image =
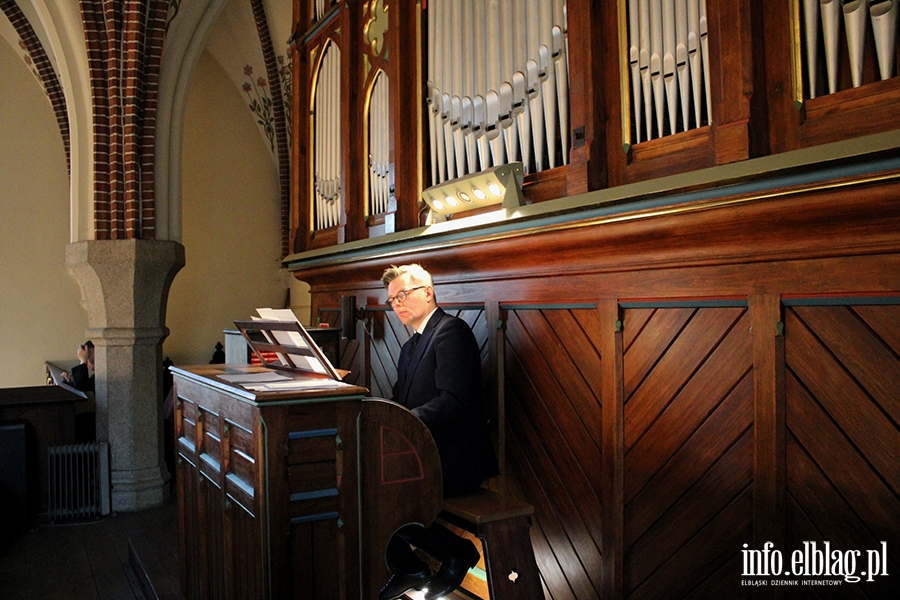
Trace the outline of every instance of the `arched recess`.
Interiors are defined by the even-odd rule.
[[[157,112],[155,189],[156,193],[156,210],[157,238],[181,242],[182,236],[181,206],[182,142],[184,109],[192,75],[209,36],[218,18],[230,0],[200,0],[182,4],[176,17],[170,22],[166,44],[162,57]]]

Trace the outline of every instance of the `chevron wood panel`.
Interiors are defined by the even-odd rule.
[[[393,385],[397,379],[397,366],[402,345],[408,340],[411,334],[394,315],[392,311],[368,309],[367,326],[371,332],[367,340],[368,346],[369,389],[372,396],[376,397],[391,398]]]
[[[495,324],[489,324],[483,307],[471,307],[459,308],[445,305],[441,307],[448,313],[460,318],[467,322],[476,338],[479,347],[481,362],[482,390],[487,416],[495,426],[497,420],[496,377],[492,370],[491,363],[491,350],[489,337],[495,333]],[[492,427],[494,434],[496,442],[496,427]]]
[[[340,363],[335,367],[351,372],[343,378],[346,382],[368,388],[365,378],[366,371],[364,362],[363,349],[360,339],[340,339]],[[319,323],[327,324],[333,328],[341,328],[341,313],[339,308],[320,308],[317,313]]]
[[[507,469],[524,495],[535,507],[532,540],[547,595],[555,599],[599,599],[601,554],[600,489],[601,430],[599,326],[596,309],[547,308],[508,309],[505,321],[505,381],[507,432]]]
[[[867,550],[876,550],[884,540],[888,548],[888,573],[894,575],[900,566],[896,553],[890,549],[900,547],[900,354],[900,305],[866,306],[794,306],[785,310],[785,387],[787,442],[787,481],[786,544],[789,550],[801,548],[804,541],[829,542],[832,549],[862,551],[864,561]],[[892,578],[881,577],[872,582],[846,587],[845,598],[852,592],[870,598],[897,597]]]
[[[631,598],[717,597],[741,598],[750,594],[740,588],[739,569],[732,569],[743,545],[752,539],[753,455],[753,357],[749,314],[745,307],[626,309],[623,315],[625,413],[624,518],[624,594]]]
[[[506,483],[536,507],[531,536],[547,599],[600,599],[603,533],[617,536],[623,547],[623,598],[749,598],[751,588],[741,587],[741,549],[745,543],[757,548],[764,540],[754,539],[756,443],[776,444],[776,438],[756,439],[752,311],[742,306],[692,306],[622,309],[623,464],[622,529],[602,525],[601,457],[611,441],[602,439],[600,326],[597,309],[556,305],[500,306],[503,373],[494,373],[491,358],[495,329],[483,307],[445,307],[469,323],[479,343],[487,391],[502,377],[506,422]],[[781,490],[785,551],[801,548],[804,541],[830,542],[833,548],[872,550],[885,540],[890,548],[900,546],[900,426],[900,306],[785,306],[785,436],[779,446],[787,466]],[[373,395],[389,396],[401,347],[410,334],[390,310],[368,309],[365,347],[357,340],[359,356],[365,355]],[[889,597],[887,578],[865,586],[844,586],[843,597]],[[785,598],[805,597],[809,589],[787,590]],[[896,573],[898,561],[892,553],[887,571]]]

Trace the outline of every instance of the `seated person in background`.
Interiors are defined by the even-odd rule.
[[[72,368],[70,373],[64,373],[63,378],[76,389],[83,392],[93,392],[95,388],[94,369],[94,344],[89,340],[77,348],[76,355],[80,363]]]
[[[437,305],[431,275],[418,264],[387,268],[381,280],[389,292],[387,302],[403,324],[414,329],[415,333],[402,347],[398,363],[398,379],[393,388],[392,400],[408,408],[428,427],[437,445],[442,469],[444,498],[473,492],[487,479],[499,473],[482,406],[479,346],[467,323],[446,313]],[[426,528],[411,524],[402,528],[390,539],[386,556],[392,575],[379,594],[379,600],[393,600],[411,589],[427,589],[425,600],[433,600],[448,594],[460,585],[469,569],[477,564],[480,554],[472,542],[456,535],[437,522]],[[441,562],[441,568],[433,576],[428,566],[414,553],[412,546]]]

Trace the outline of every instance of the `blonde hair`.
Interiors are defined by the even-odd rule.
[[[409,275],[410,283],[417,285],[422,285],[433,286],[433,281],[429,272],[420,265],[416,263],[397,266],[392,266],[385,270],[382,277],[382,282],[386,290],[393,280],[403,275]]]

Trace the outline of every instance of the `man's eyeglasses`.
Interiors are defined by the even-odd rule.
[[[406,300],[409,293],[414,291],[420,289],[427,287],[423,285],[418,286],[402,290],[401,290],[394,296],[388,298],[385,303],[388,307],[392,307],[394,302],[398,302],[402,303]]]

